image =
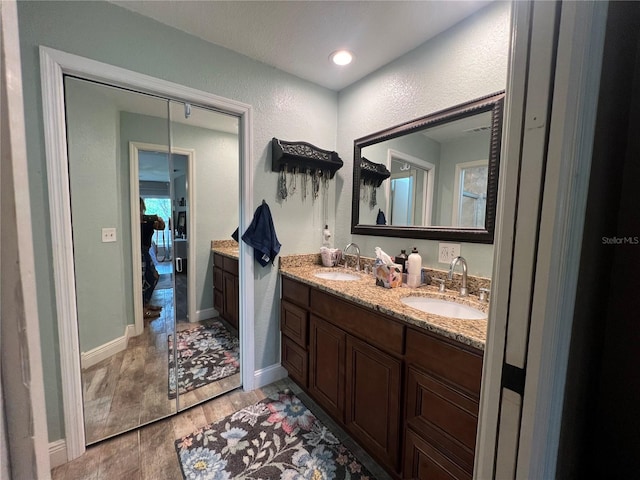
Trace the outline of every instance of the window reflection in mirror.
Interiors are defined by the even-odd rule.
[[[487,192],[488,160],[479,160],[481,161],[464,163],[456,165],[456,182],[454,190],[455,194],[452,222],[452,225],[461,227],[474,228],[481,228],[485,222],[485,216]]]

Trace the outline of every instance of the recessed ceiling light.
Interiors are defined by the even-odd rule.
[[[346,50],[340,50],[332,53],[330,56],[331,61],[334,63],[341,66],[348,65],[353,59],[352,53]]]

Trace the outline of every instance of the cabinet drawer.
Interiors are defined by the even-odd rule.
[[[232,274],[237,276],[238,274],[238,260],[226,257],[223,257],[223,269],[228,272]]]
[[[214,267],[213,272],[213,281],[214,289],[217,290],[222,291],[223,287],[223,274],[222,269],[218,267]]]
[[[404,351],[404,337],[405,327],[391,319],[314,289],[311,293],[311,310],[338,326],[345,331],[373,344],[387,352],[402,355]]]
[[[304,307],[309,307],[310,288],[311,287],[282,276],[282,298],[288,300]]]
[[[464,389],[477,399],[479,399],[482,371],[482,352],[465,349],[461,346],[448,343],[431,335],[408,328],[407,337],[407,362],[417,365],[439,377],[447,380]]]
[[[424,439],[415,434],[411,429],[407,429],[405,438],[406,444],[406,451],[403,472],[403,478],[407,479],[428,480],[471,480],[472,474],[462,469],[453,461]]]
[[[220,254],[216,253],[215,252],[213,256],[214,266],[221,268],[223,268],[223,259],[224,257]]]
[[[445,383],[410,365],[407,369],[407,410],[406,415],[407,423],[423,435],[436,438],[439,446],[461,460],[460,464],[472,471],[478,418],[478,403],[468,396],[456,390]]]
[[[307,311],[284,300],[281,303],[280,328],[283,334],[285,335],[302,347],[306,349],[307,343],[308,314]]]
[[[300,385],[306,388],[308,385],[308,352],[288,338],[283,336],[282,339],[282,365],[288,372],[290,377]]]

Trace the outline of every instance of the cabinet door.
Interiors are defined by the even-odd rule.
[[[309,389],[313,398],[331,414],[337,419],[344,422],[345,382],[344,378],[345,348],[345,333],[318,317],[311,315],[310,322],[310,332]]]
[[[237,329],[239,324],[238,320],[239,318],[239,306],[238,283],[238,277],[226,271],[223,274],[223,284],[224,306],[225,318],[233,327]]]
[[[346,400],[345,423],[351,434],[380,462],[398,472],[400,447],[400,419],[402,362],[378,349],[347,334],[346,343]]]
[[[406,434],[405,461],[403,471],[403,478],[407,479],[428,480],[471,480],[472,475],[466,472],[460,468],[431,444],[414,433],[411,429],[407,429]]]

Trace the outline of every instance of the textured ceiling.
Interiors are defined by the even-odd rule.
[[[184,1],[125,0],[111,2],[208,41],[331,89],[338,91],[413,49],[488,4],[490,0],[346,1]],[[334,51],[343,48],[351,50],[355,56],[354,62],[345,68],[332,65],[328,57]]]

